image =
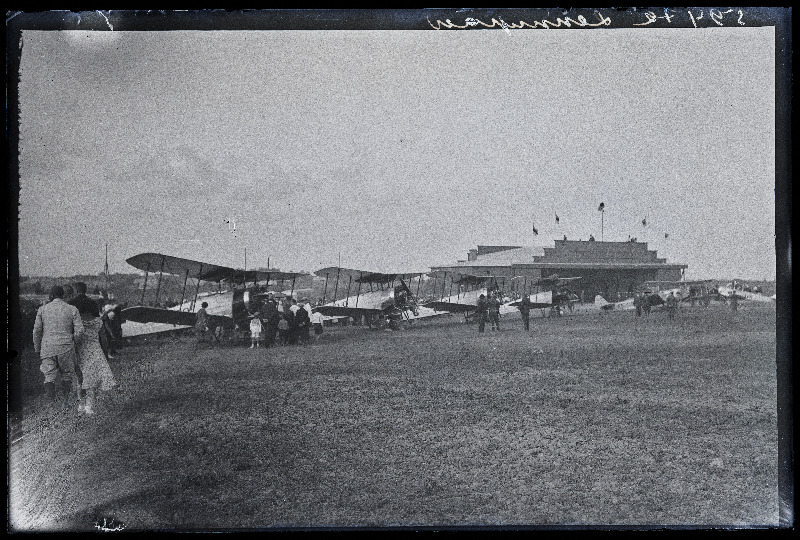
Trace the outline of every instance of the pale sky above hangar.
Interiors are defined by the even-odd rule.
[[[111,272],[133,272],[124,259],[150,251],[232,266],[256,267],[271,264],[285,270],[309,270],[337,264],[374,270],[408,267],[413,270],[455,262],[478,244],[551,246],[555,238],[600,238],[602,200],[604,239],[623,241],[634,235],[671,262],[688,263],[687,278],[775,278],[775,104],[774,29],[744,28],[430,32],[426,31],[189,31],[145,32],[23,31],[20,66],[20,185],[19,258],[21,275],[69,275],[103,270],[104,244],[108,241]]]

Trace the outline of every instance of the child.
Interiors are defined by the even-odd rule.
[[[285,317],[281,317],[278,323],[278,343],[281,345],[285,345],[287,344],[289,329],[289,323]]]
[[[252,344],[250,348],[259,348],[259,344],[262,328],[262,324],[260,318],[260,313],[255,313],[250,323],[251,337]]]
[[[322,314],[318,312],[312,313],[310,318],[314,329],[314,335],[315,341],[318,341],[323,333],[324,329],[323,318]]]

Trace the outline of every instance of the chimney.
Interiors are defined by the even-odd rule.
[[[476,249],[470,249],[468,255],[468,261],[476,261],[477,259],[478,250]]]

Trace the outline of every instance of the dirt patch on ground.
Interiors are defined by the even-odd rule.
[[[523,332],[520,318],[507,316],[503,332],[479,334],[458,317],[416,323],[412,329],[390,332],[354,327],[331,330],[316,345],[254,350],[228,347],[196,349],[191,339],[174,338],[125,349],[112,366],[121,387],[102,398],[97,416],[89,418],[44,403],[37,359],[27,351],[23,356],[24,411],[14,428],[10,459],[10,524],[16,530],[94,530],[119,526],[128,530],[359,526],[551,525],[556,524],[773,526],[778,524],[775,307],[747,304],[736,315],[719,306],[683,309],[675,321],[656,311],[647,319],[623,313],[532,320],[530,333]]]

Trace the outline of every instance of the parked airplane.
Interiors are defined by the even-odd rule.
[[[432,309],[417,304],[416,298],[406,282],[418,277],[417,294],[424,272],[384,273],[337,267],[326,267],[313,272],[316,276],[326,278],[323,294],[323,305],[314,307],[313,311],[325,316],[336,317],[343,316],[352,317],[356,320],[363,318],[369,326],[393,325],[401,321],[409,322],[418,319],[441,315]],[[345,289],[345,281],[346,287],[345,297],[337,299],[340,288]],[[327,296],[332,287],[332,302],[325,303]],[[354,288],[356,294],[350,294]]]
[[[230,328],[237,327],[243,330],[249,329],[249,321],[254,313],[260,310],[270,291],[265,287],[271,282],[292,281],[292,292],[296,279],[305,274],[297,272],[243,270],[155,253],[143,253],[127,259],[128,264],[145,272],[142,300],[146,291],[149,272],[158,272],[158,282],[156,290],[156,302],[164,273],[182,276],[184,280],[181,303],[168,309],[143,305],[130,307],[121,311],[125,321],[147,325],[143,328],[132,328],[128,335],[149,333],[193,326],[201,301],[207,303],[206,311],[215,324]],[[200,295],[199,288],[202,281],[218,283],[219,291]],[[190,301],[186,296],[186,287],[190,278],[196,280],[195,292]],[[232,286],[230,290],[222,291],[220,286],[223,282]]]
[[[495,291],[502,296],[502,291],[497,277],[490,275],[479,275],[467,273],[439,271],[428,273],[429,276],[442,281],[441,291],[439,299],[426,301],[424,306],[440,312],[463,313],[466,321],[474,313],[481,294],[487,297]],[[500,315],[519,311],[508,302],[500,305]],[[436,282],[433,289],[438,289]],[[454,285],[456,293],[452,294]],[[450,285],[447,289],[448,277]]]
[[[551,316],[560,316],[567,310],[572,311],[579,297],[566,286],[570,283],[579,280],[581,276],[569,277],[560,277],[555,273],[550,276],[529,282],[525,276],[514,277],[515,280],[523,279],[523,291],[528,291],[528,295],[532,309],[542,309],[542,316],[546,315],[548,308]],[[521,299],[513,302],[509,305],[517,307],[521,304]],[[548,290],[530,293],[533,288]]]
[[[664,305],[668,296],[672,293],[682,302],[689,302],[694,301],[702,304],[713,299],[727,301],[724,297],[716,292],[711,285],[712,281],[648,281],[643,283],[641,292],[649,298],[650,307]],[[635,310],[634,297],[615,302],[608,302],[600,295],[596,295],[595,304],[605,311]]]
[[[758,302],[767,303],[776,302],[777,298],[776,294],[770,297],[753,291],[749,291],[739,284],[733,282],[723,286],[716,287],[719,294],[725,297],[731,297],[732,295],[736,295],[737,299],[754,301]]]

